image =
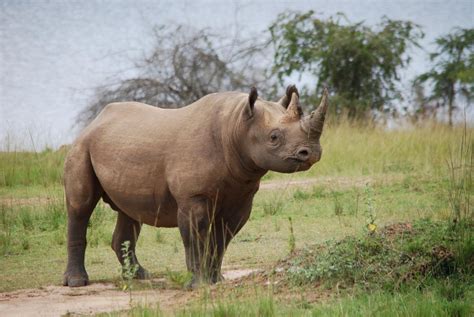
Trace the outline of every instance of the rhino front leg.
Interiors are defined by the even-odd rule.
[[[130,242],[129,249],[132,264],[138,265],[138,270],[135,276],[136,279],[145,279],[149,278],[149,274],[139,263],[136,256],[135,251],[136,243],[138,239],[141,229],[141,223],[131,218],[123,212],[118,211],[118,216],[116,226],[113,234],[112,245],[112,249],[114,250],[119,261],[123,266],[124,262],[124,254],[122,250],[123,244],[126,240]]]
[[[211,264],[212,269],[211,282],[215,283],[224,280],[223,276],[221,272],[221,268],[225,252],[230,242],[241,229],[249,219],[251,208],[251,202],[243,206],[238,212],[227,217],[223,217],[215,221],[215,228],[213,236],[216,242],[211,244],[214,246],[214,255]]]
[[[201,283],[207,283],[211,282],[211,259],[214,253],[211,244],[210,219],[212,219],[212,205],[205,199],[194,199],[185,203],[179,204],[178,217],[178,225],[185,249],[186,263],[189,272],[193,274],[192,280],[189,286],[193,288]]]

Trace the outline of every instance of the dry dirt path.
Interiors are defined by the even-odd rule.
[[[362,187],[368,184],[373,184],[375,182],[379,184],[387,184],[402,181],[405,175],[390,174],[392,175],[366,176],[359,176],[349,177],[345,176],[329,177],[323,177],[288,180],[285,179],[281,180],[270,180],[261,182],[260,189],[268,190],[277,189],[282,189],[294,187],[299,187],[306,188],[316,186],[322,186],[335,189],[345,189],[355,187]]]
[[[49,316],[76,315],[86,315],[130,309],[129,294],[120,290],[112,283],[94,283],[88,286],[79,288],[73,288],[58,286],[49,286],[38,289],[27,289],[4,293],[0,293],[0,316]],[[186,290],[160,288],[152,290],[133,291],[133,305],[145,304],[150,305],[159,304],[160,309],[164,312],[170,312],[183,307],[190,300],[198,296],[199,292],[186,291]],[[250,269],[229,270],[224,273],[227,282],[231,282],[254,273],[259,270]]]

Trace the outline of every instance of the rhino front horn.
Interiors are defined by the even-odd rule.
[[[320,104],[316,110],[311,114],[310,120],[310,124],[311,130],[321,134],[323,129],[326,114],[328,106],[328,90],[326,87],[323,89],[323,93],[322,98]]]

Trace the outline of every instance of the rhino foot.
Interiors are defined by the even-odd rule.
[[[72,274],[66,272],[64,275],[63,282],[63,286],[76,287],[80,287],[85,286],[89,284],[89,280],[87,274],[88,273]]]
[[[224,276],[220,273],[212,277],[211,282],[211,283],[216,284],[214,283],[224,282],[225,280]]]
[[[139,266],[139,268],[134,277],[134,279],[142,280],[146,279],[150,279],[151,278],[151,274],[145,269],[141,266]]]
[[[203,285],[215,284],[221,282],[222,282],[226,279],[224,277],[221,273],[210,278],[206,279],[198,277],[195,274],[192,278],[185,286],[184,288],[188,290],[193,290],[198,288]]]

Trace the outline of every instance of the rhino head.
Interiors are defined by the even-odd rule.
[[[295,86],[289,86],[285,95],[276,103],[258,99],[257,90],[253,87],[249,95],[246,113],[247,130],[246,151],[255,165],[264,170],[270,170],[285,173],[308,170],[314,164],[320,160],[322,153],[320,139],[328,106],[328,90],[324,89],[320,105],[309,115],[303,116],[303,112],[299,102],[299,94]]]

